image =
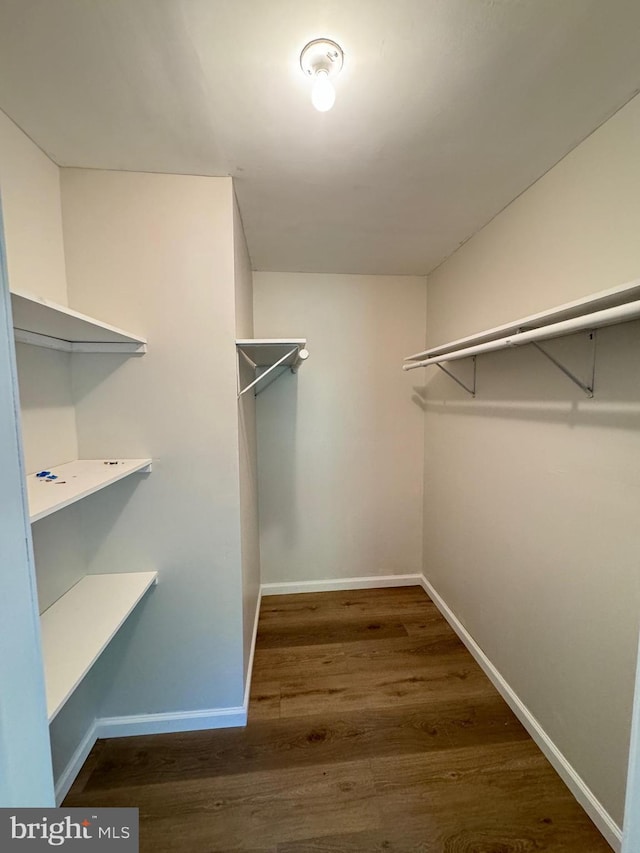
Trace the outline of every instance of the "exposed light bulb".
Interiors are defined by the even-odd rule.
[[[319,69],[316,73],[312,93],[312,103],[316,110],[323,112],[330,110],[334,106],[336,94],[328,73],[325,69]]]
[[[300,56],[300,65],[303,72],[312,84],[311,101],[316,110],[323,112],[330,110],[334,105],[336,96],[333,80],[342,70],[344,55],[341,47],[335,42],[329,39],[321,38],[309,42],[303,49]]]

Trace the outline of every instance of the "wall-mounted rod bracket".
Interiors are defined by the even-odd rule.
[[[476,393],[476,356],[472,356],[473,368],[473,383],[471,387],[468,386],[452,373],[448,368],[444,367],[442,363],[437,363],[437,366],[468,393],[475,399]]]
[[[236,339],[236,348],[245,365],[256,373],[255,378],[243,388],[241,380],[241,362],[238,358],[238,399],[248,391],[254,389],[255,396],[277,379],[277,377],[288,370],[295,373],[308,357],[309,353],[306,348],[307,340],[303,338],[257,339]],[[279,372],[275,374],[276,368],[280,368]]]
[[[270,366],[253,381],[239,392],[238,397],[240,397],[252,388],[254,387],[273,371],[289,358],[298,352],[298,347],[294,347],[293,349],[287,352],[279,359],[275,363]]]
[[[566,376],[585,393],[588,398],[594,398],[596,356],[596,329],[588,331],[588,338],[590,342],[590,379],[585,383],[536,341],[531,341],[531,344],[550,361]]]
[[[254,370],[257,368],[257,364],[246,354],[242,348],[238,348],[238,351],[250,368]]]

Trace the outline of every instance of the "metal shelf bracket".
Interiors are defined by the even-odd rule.
[[[238,397],[240,397],[259,383],[267,376],[270,374],[284,362],[298,352],[298,347],[294,347],[293,349],[286,353],[278,360],[274,364],[270,366],[247,386],[239,391]],[[256,391],[255,393],[257,397],[258,391]]]
[[[238,399],[253,388],[255,397],[287,370],[296,373],[301,364],[308,358],[309,354],[306,348],[306,338],[291,338],[287,339],[236,339],[236,349],[239,355],[237,376],[238,384]],[[241,387],[241,359],[256,374],[255,378],[244,387]]]
[[[442,363],[437,363],[437,366],[468,393],[470,394],[473,399],[476,395],[476,356],[472,356],[473,368],[473,383],[471,387],[467,386],[464,382],[454,375],[448,368],[444,367]]]
[[[594,398],[596,356],[596,329],[588,331],[588,338],[590,342],[590,379],[585,383],[536,341],[531,341],[531,344],[550,361],[566,376],[585,393],[588,398]]]

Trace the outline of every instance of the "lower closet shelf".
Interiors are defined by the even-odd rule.
[[[121,479],[134,473],[147,473],[151,471],[152,459],[141,459],[77,460],[52,468],[50,471],[27,475],[27,488],[30,519],[32,523],[80,500]],[[55,475],[50,480],[44,474]]]
[[[157,580],[158,572],[151,572],[86,575],[41,615],[41,629],[49,723],[53,720],[146,592]]]

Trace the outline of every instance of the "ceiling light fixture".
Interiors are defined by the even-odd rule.
[[[343,63],[343,52],[339,45],[330,39],[317,39],[307,44],[302,51],[300,58],[300,64],[303,72],[314,81],[311,100],[313,105],[318,111],[325,112],[333,107],[335,100],[335,91],[332,81],[341,71]]]

